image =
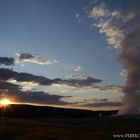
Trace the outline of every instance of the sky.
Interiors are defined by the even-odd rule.
[[[115,46],[117,43],[113,40],[117,35],[109,35],[114,32],[102,29],[103,25],[99,26],[101,22],[97,20],[106,11],[111,13],[113,19],[113,14],[117,17],[115,14],[122,14],[117,11],[126,11],[133,1],[134,0],[119,0],[115,1],[109,0],[49,0],[1,0],[0,5],[0,80],[1,99],[4,96],[10,98],[16,102],[25,103],[30,103],[50,105],[56,105],[80,108],[92,109],[93,110],[118,109],[122,105],[121,100],[124,95],[121,88],[125,85],[126,77],[125,71],[118,57],[118,51]]]

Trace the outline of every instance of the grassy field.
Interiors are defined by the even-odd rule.
[[[105,119],[99,118],[86,118],[74,119],[70,118],[64,119],[66,118],[58,119],[39,118],[21,119],[17,118],[13,119],[9,118],[0,118],[0,140],[103,140],[124,139],[122,138],[114,138],[113,135],[116,134],[124,134],[129,133],[134,134],[139,134],[140,132],[140,119],[136,119],[112,118],[103,118]]]

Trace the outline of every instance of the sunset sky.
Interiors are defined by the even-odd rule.
[[[101,110],[108,109],[118,109],[121,105],[121,98],[123,97],[122,88],[125,84],[126,79],[125,72],[119,60],[117,47],[119,30],[113,30],[115,26],[119,26],[120,28],[124,28],[124,21],[129,20],[134,17],[132,12],[128,14],[128,10],[133,2],[133,0],[63,0],[0,0],[0,88],[2,96],[1,97],[5,96],[16,102],[25,103],[30,103],[52,105],[59,105],[71,107]],[[107,26],[104,23],[110,22],[111,23]],[[104,26],[110,28],[102,28]]]

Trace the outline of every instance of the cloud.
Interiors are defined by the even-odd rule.
[[[110,94],[110,93],[115,94],[119,96],[120,95],[121,97],[123,87],[115,85],[104,85],[100,83],[96,83],[98,82],[94,79],[92,77],[90,82],[90,77],[88,77],[84,79],[78,79],[78,82],[77,79],[71,79],[63,80],[58,78],[54,79],[52,79],[49,83],[47,80],[47,83],[45,82],[42,84],[36,81],[36,82],[32,80],[28,80],[24,81],[12,79],[7,80],[7,82],[15,84],[20,86],[22,91],[42,91],[47,92],[58,95],[60,94],[69,95],[73,94],[75,95],[79,95],[84,94],[84,95],[88,94],[88,96],[90,92],[91,94],[95,93],[98,94],[102,93],[104,96]]]
[[[67,103],[63,101],[59,100],[62,98],[63,98],[63,96],[57,95],[49,95],[48,93],[40,92],[42,91],[38,92],[33,92],[29,91],[27,92],[20,92],[17,94],[16,92],[16,97],[19,102],[29,103],[44,104],[59,105],[66,105]]]
[[[78,13],[74,16],[77,18],[79,18],[80,14]]]
[[[79,65],[75,67],[74,70],[76,72],[77,72],[81,71],[82,67],[81,69],[81,65],[80,67]]]
[[[122,9],[117,9],[109,10],[106,4],[105,3],[101,3],[95,6],[94,6],[90,13],[90,17],[92,18],[94,22],[94,26],[98,27],[100,31],[100,33],[104,33],[106,35],[108,44],[112,45],[117,48],[119,47],[120,43],[124,37],[124,36],[131,28],[130,24],[127,23],[131,22],[134,17],[135,19],[136,13],[132,11],[127,11],[126,13],[121,10]]]
[[[14,58],[8,57],[0,57],[0,65],[14,65]]]
[[[118,106],[118,107],[122,106],[122,103],[120,102],[114,102],[108,101],[106,102],[107,101],[103,102],[94,103],[86,104],[80,106],[94,107],[106,107],[104,106],[109,107],[107,106],[111,107],[109,106],[116,106],[114,107]]]
[[[83,21],[82,20],[82,19],[79,13],[78,12],[75,16],[75,17],[78,21],[79,22]]]
[[[96,83],[98,83],[102,82],[102,80],[93,78],[89,76],[80,76],[78,77],[73,77],[69,79],[63,80],[61,80],[57,83],[62,84],[67,84],[68,86],[81,87],[90,86]]]
[[[30,82],[26,81],[28,82],[20,82],[22,81],[19,82],[15,80],[11,79],[10,79],[8,80],[7,81],[7,85],[9,83],[14,84],[20,86],[20,90],[23,91],[30,91],[37,87],[39,84],[38,83],[29,81]]]
[[[65,97],[66,96],[55,95],[51,95],[45,92],[40,91],[36,92],[28,91],[30,90],[22,92],[21,89],[20,85],[15,84],[7,82],[0,80],[0,96],[1,94],[0,98],[6,97],[12,99],[10,100],[14,99],[16,102],[23,103],[29,103],[44,104],[61,105],[68,104],[65,102],[60,100],[60,99]]]
[[[76,97],[67,97],[66,96],[66,101],[64,97],[63,99],[62,97],[62,100],[72,104],[74,106],[83,107],[94,108],[98,108],[102,109],[104,106],[104,108],[108,107],[108,109],[113,108],[111,109],[115,108],[114,109],[118,107],[118,108],[122,106],[121,98],[114,98],[110,99],[106,98],[100,98],[102,99],[97,98],[85,99],[81,100],[80,98]]]
[[[41,85],[49,85],[58,83],[59,84],[65,84],[69,86],[80,87],[90,86],[96,83],[99,83],[103,81],[99,79],[95,79],[89,76],[85,76],[81,77],[83,76],[76,78],[74,77],[70,79],[58,79],[60,78],[53,79],[49,79],[45,77],[41,76],[37,76],[32,74],[26,73],[22,73],[16,72],[12,70],[4,68],[0,68],[0,79],[3,80],[10,80],[8,79],[16,80],[18,82],[30,82],[37,83]]]
[[[101,84],[102,80],[98,79],[95,79],[89,76],[81,76],[73,77],[69,79],[58,79],[60,78],[53,79],[49,79],[45,77],[41,76],[37,76],[32,74],[26,73],[22,73],[16,72],[12,70],[4,68],[0,68],[0,89],[3,90],[8,90],[7,94],[5,95],[11,98],[14,97],[19,101],[22,102],[38,103],[47,104],[45,103],[52,104],[58,104],[65,105],[63,104],[76,105],[91,104],[96,101],[95,100],[89,100],[94,98],[93,97],[99,98],[98,101],[103,102],[103,101],[107,101],[106,96],[110,98],[111,97],[117,98],[117,97],[121,96],[121,87],[113,85],[103,85]],[[113,94],[116,93],[118,94]]]
[[[12,70],[4,68],[0,68],[0,79],[2,80],[6,80],[4,81],[11,79],[15,80],[19,82],[32,82],[37,83],[43,85],[49,85],[56,82],[58,81],[54,79],[54,80],[49,79],[42,76],[37,76],[32,74],[26,73],[22,73],[16,72]]]
[[[82,103],[86,101],[87,102],[92,101],[89,103],[93,103],[93,98],[96,98],[101,100],[99,101],[106,99],[106,98],[110,99],[115,98],[120,98],[124,95],[121,90],[121,89],[114,85],[114,89],[113,86],[107,86],[107,85],[103,87],[94,88],[94,84],[93,86],[86,86],[82,87],[76,86],[70,86],[66,84],[62,84],[56,83],[58,84],[52,84],[48,86],[39,86],[35,87],[31,90],[36,91],[42,90],[40,91],[48,92],[50,94],[61,95],[65,96],[65,95],[69,96],[62,99],[60,100],[62,100],[69,103]],[[108,88],[105,88],[106,87]],[[69,97],[70,96],[72,97]]]
[[[25,62],[38,64],[42,65],[46,65],[54,63],[58,63],[58,60],[48,60],[50,59],[46,60],[42,59],[39,55],[33,55],[29,53],[16,53],[17,58],[16,61],[17,63],[21,63]]]
[[[107,8],[106,4],[105,3],[101,3],[101,4],[96,6],[95,8],[94,6],[90,14],[91,16],[97,18],[101,17],[110,16],[110,13],[108,9]]]
[[[11,83],[8,83],[2,80],[0,80],[0,90],[4,90],[8,89],[12,90],[13,89],[19,88],[19,86]]]
[[[123,87],[115,85],[93,85],[92,87],[97,90],[102,91],[111,91],[115,93],[116,91],[116,93],[120,93],[123,92]]]
[[[122,97],[121,99],[121,97],[116,97],[118,98],[109,98],[111,99],[107,98],[99,98],[101,99],[97,98],[83,99],[82,101],[75,103],[78,105],[82,104],[80,105],[89,104],[97,103],[106,102],[121,102]]]
[[[127,76],[127,72],[124,68],[120,73],[120,75],[126,77]]]
[[[88,107],[96,107],[100,108],[105,107],[110,107],[108,108],[112,107],[110,108],[115,107],[120,107],[122,105],[121,98],[111,98],[113,99],[103,98],[100,99],[96,98],[93,98],[89,99],[84,99],[79,102],[75,102],[75,104],[74,102],[75,106]]]

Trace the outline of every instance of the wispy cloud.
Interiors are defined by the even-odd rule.
[[[127,76],[127,72],[124,68],[120,73],[120,75],[126,77]]]
[[[113,45],[115,47],[119,47],[121,41],[124,37],[124,35],[128,32],[129,28],[129,24],[126,28],[126,23],[127,23],[132,20],[135,16],[135,13],[131,11],[126,13],[125,13],[120,9],[109,10],[106,4],[102,2],[102,3],[95,5],[91,11],[89,16],[94,20],[94,24],[93,25],[99,28],[100,32],[100,33],[104,33],[106,35],[108,44]]]
[[[75,72],[78,72],[82,70],[82,67],[78,65],[78,67],[77,65],[74,69]]]
[[[106,4],[105,3],[101,3],[101,4],[94,7],[93,8],[90,14],[91,16],[96,18],[96,19],[100,17],[105,17],[103,16],[107,17],[110,16],[110,13],[108,9],[107,8]]]
[[[82,20],[81,16],[78,12],[75,16],[75,17],[78,21],[79,22],[83,21]]]

